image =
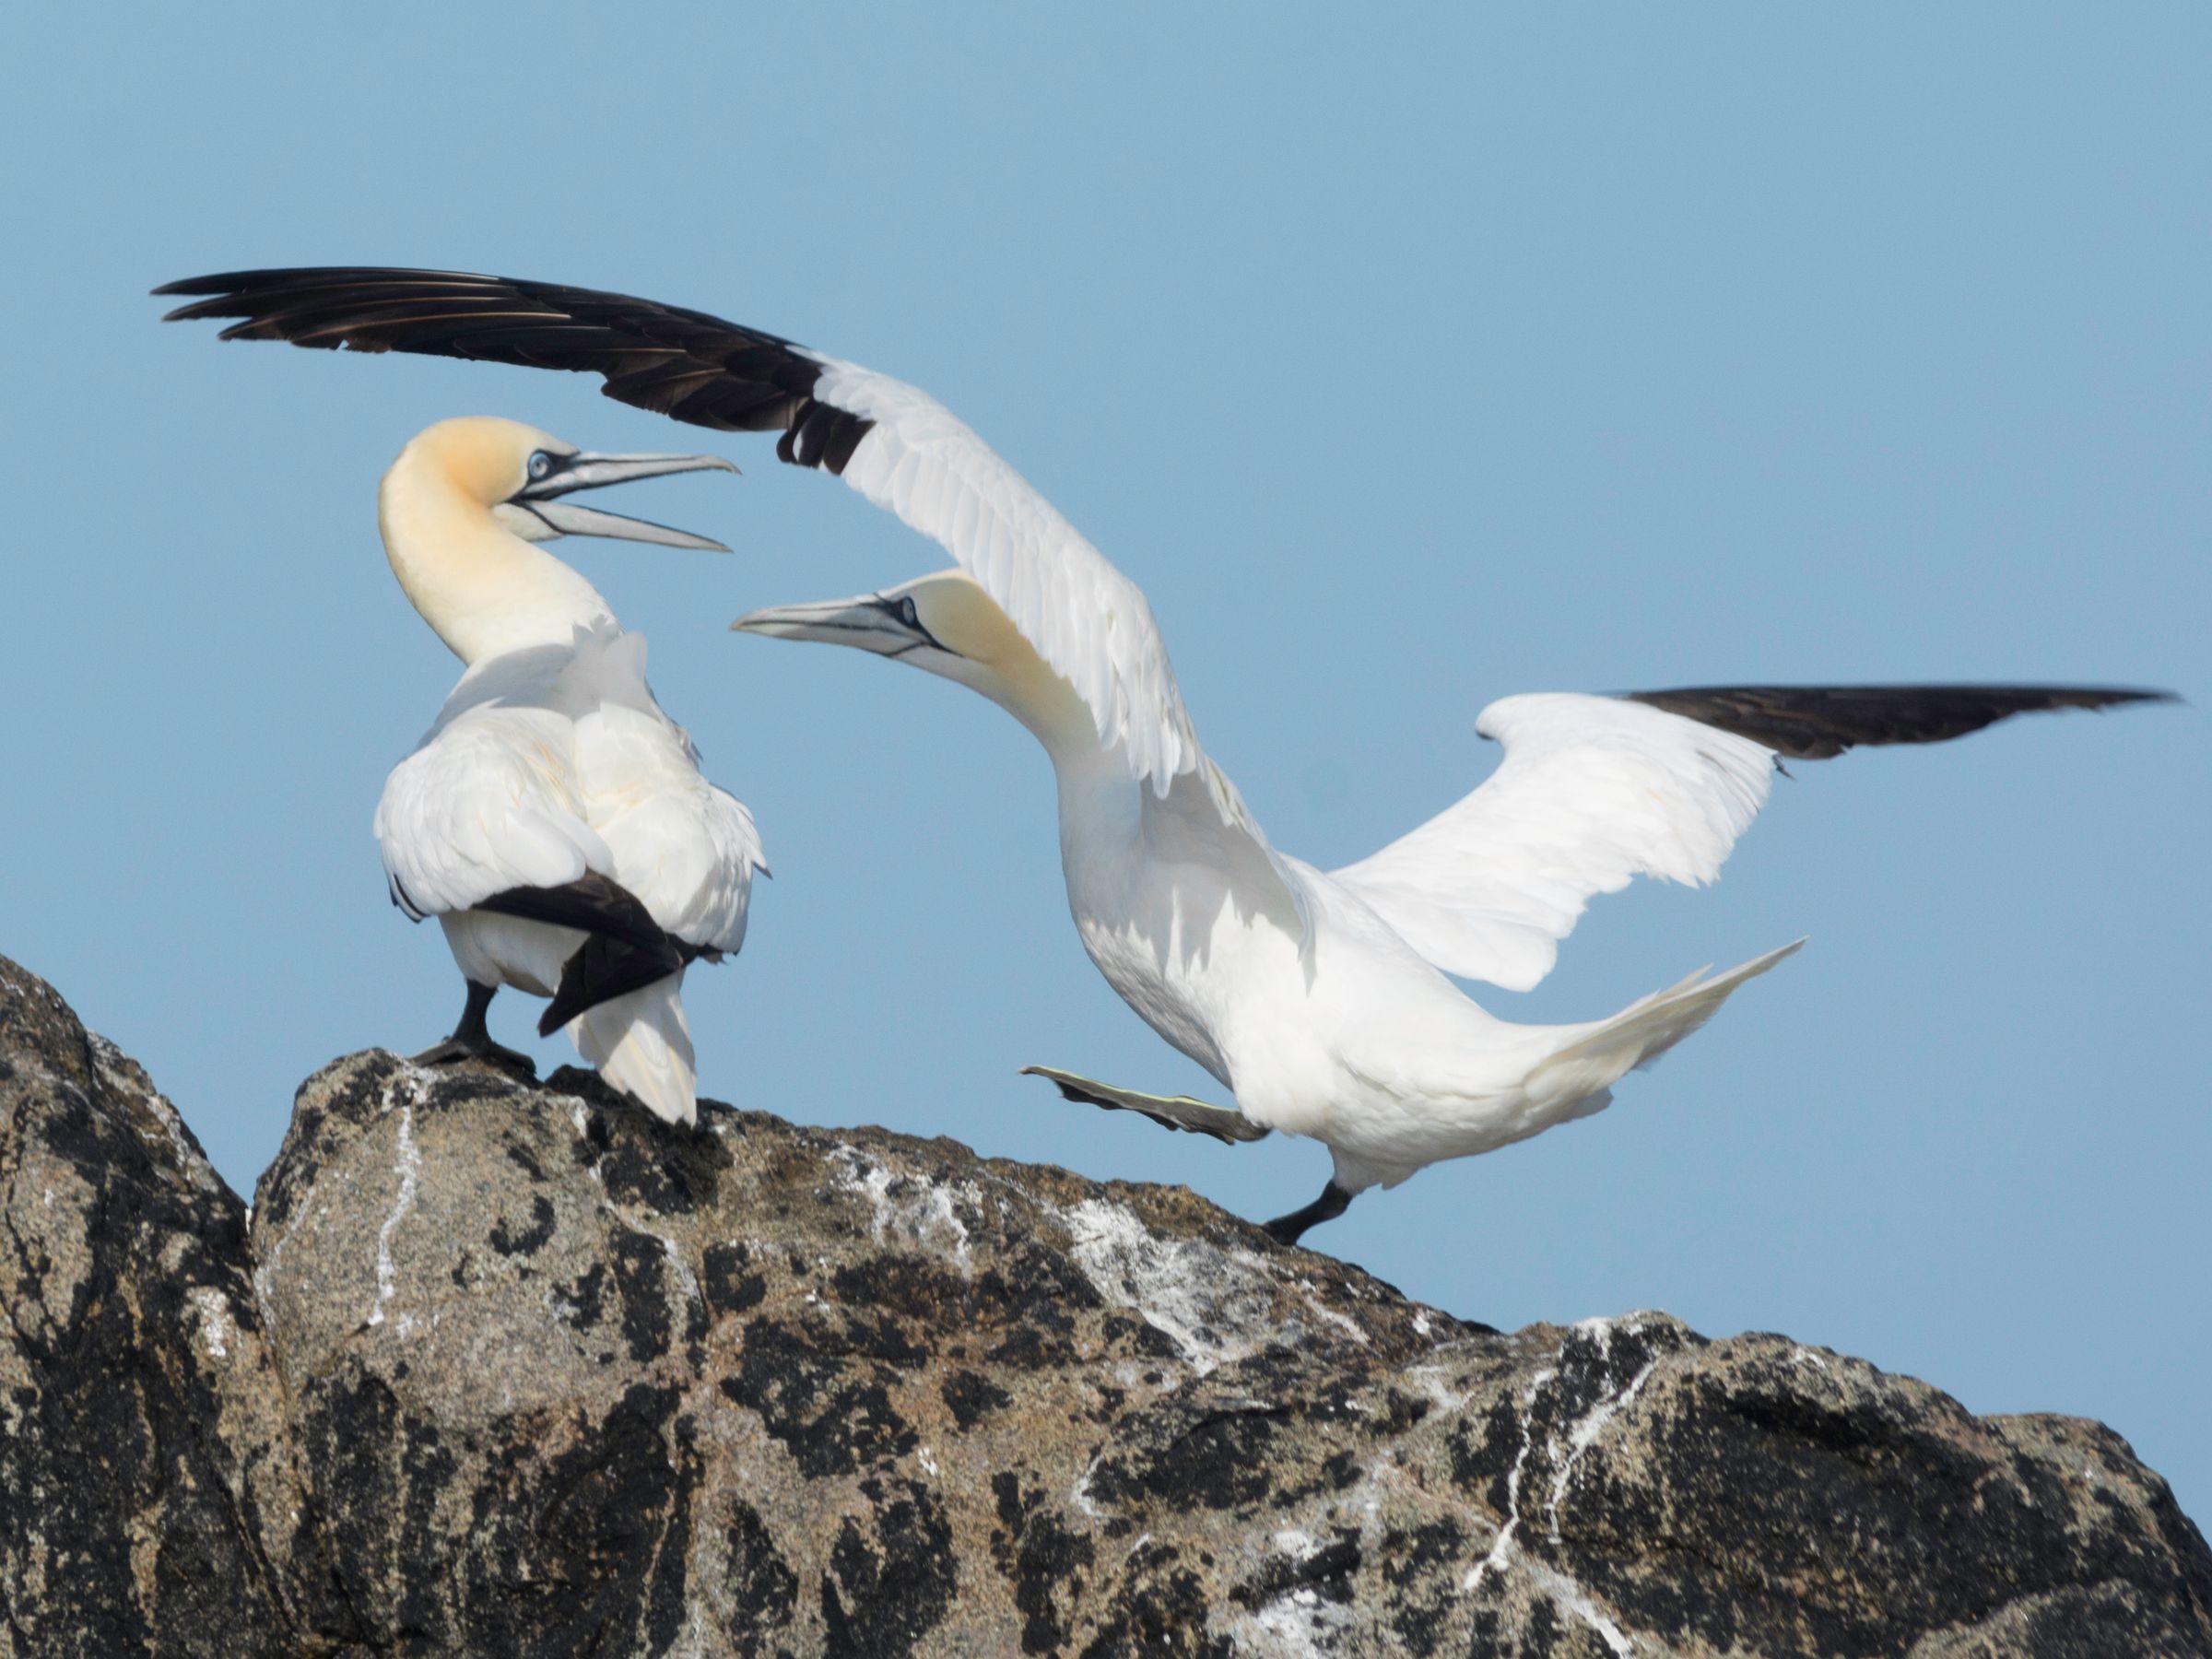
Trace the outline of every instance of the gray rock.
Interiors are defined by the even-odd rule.
[[[2160,1480],[2100,1424],[2058,1417],[1975,1418],[1930,1386],[1773,1335],[1709,1342],[1660,1312],[1502,1335],[1455,1320],[1323,1255],[1284,1248],[1183,1190],[1108,1184],[871,1129],[827,1133],[710,1104],[698,1135],[663,1128],[573,1070],[531,1088],[484,1068],[427,1071],[381,1051],[346,1057],[309,1080],[247,1221],[169,1103],[41,983],[0,961],[0,1654],[830,1654],[1182,1653],[2114,1655],[2212,1653],[2212,1555]]]

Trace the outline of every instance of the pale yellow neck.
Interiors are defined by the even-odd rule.
[[[463,489],[429,453],[411,444],[385,475],[379,494],[379,525],[390,564],[409,601],[449,648],[467,665],[530,646],[570,643],[577,629],[613,623],[610,606],[584,578],[558,559],[500,526],[490,509]]]
[[[1053,671],[1024,640],[1019,653],[1009,653],[989,665],[990,683],[982,688],[1034,735],[1057,763],[1077,763],[1100,752],[1097,722],[1070,682]]]

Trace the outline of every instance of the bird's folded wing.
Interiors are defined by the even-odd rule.
[[[394,901],[413,919],[471,908],[494,895],[518,889],[567,888],[591,872],[611,877],[615,860],[606,841],[584,821],[579,804],[531,745],[517,742],[501,722],[477,719],[446,725],[390,773],[375,813],[374,830]]]
[[[576,785],[587,818],[611,850],[616,872],[671,935],[703,951],[735,952],[743,941],[752,875],[764,865],[760,841],[747,808],[701,775],[695,747],[653,701],[641,677],[642,644],[633,634],[622,639],[637,674],[625,678],[609,671],[585,677],[585,697],[572,726]],[[563,676],[565,688],[578,677]]]
[[[1496,771],[1468,796],[1368,858],[1332,873],[1429,960],[1448,972],[1524,991],[1543,979],[1592,895],[1618,890],[1640,874],[1698,886],[1712,880],[1769,795],[1774,755],[1759,743],[1641,703],[1606,697],[1559,693],[1507,697],[1482,711],[1476,730],[1500,742],[1505,754]]]
[[[671,936],[707,952],[735,953],[744,941],[752,876],[764,865],[760,841],[747,808],[725,792],[699,779],[688,787],[658,792],[615,818],[599,823],[626,880]]]

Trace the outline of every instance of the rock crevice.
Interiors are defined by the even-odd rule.
[[[1975,1418],[1926,1384],[1773,1335],[1708,1341],[1661,1312],[1500,1334],[1411,1302],[1354,1268],[1273,1241],[1182,1190],[1106,1184],[874,1129],[825,1133],[703,1102],[700,1134],[664,1128],[572,1070],[533,1088],[478,1067],[430,1072],[381,1051],[347,1056],[310,1078],[250,1218],[139,1067],[83,1029],[51,988],[0,960],[0,1654],[1831,1654],[2212,1653],[2212,1556],[2163,1483],[2100,1424],[2054,1417]]]

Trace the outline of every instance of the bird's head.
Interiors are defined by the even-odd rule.
[[[1001,703],[1055,750],[1063,744],[1096,744],[1096,726],[1068,681],[1051,669],[1009,617],[983,588],[961,570],[930,574],[877,593],[828,602],[761,608],[740,618],[730,626],[735,631],[857,647],[964,684]]]
[[[563,499],[576,493],[629,480],[697,470],[738,470],[721,457],[692,454],[604,454],[588,452],[526,424],[490,416],[445,419],[418,434],[402,453],[388,477],[399,477],[415,469],[427,469],[488,511],[500,526],[526,541],[543,542],[571,534],[724,551],[724,544],[687,532],[586,507]]]
[[[732,629],[767,636],[853,646],[950,677],[966,678],[958,665],[964,663],[989,667],[1030,648],[997,605],[964,571],[949,571],[916,579],[882,592],[833,601],[761,608],[733,621]]]

